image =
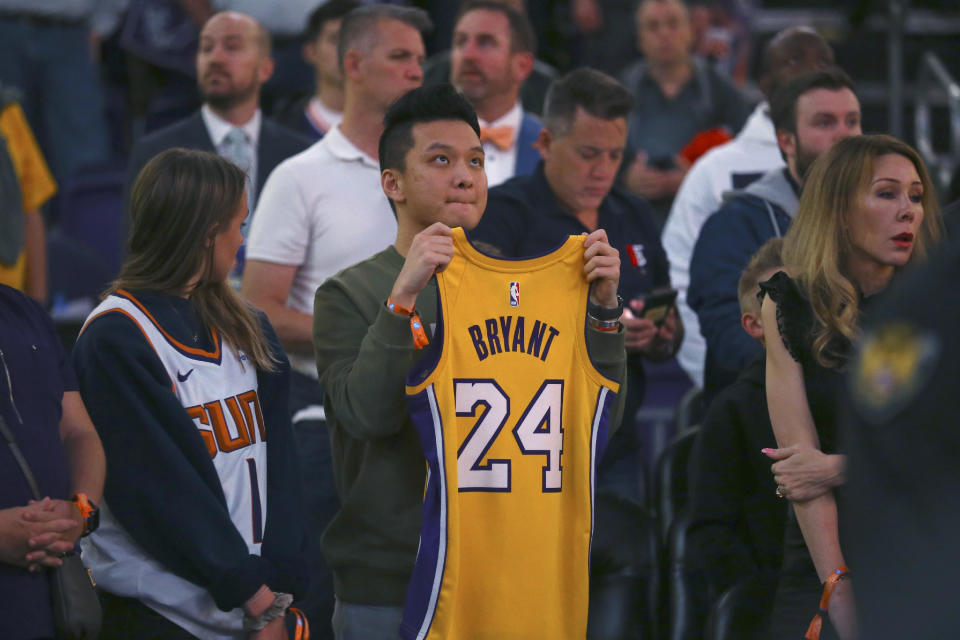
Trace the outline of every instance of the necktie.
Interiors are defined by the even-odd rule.
[[[495,127],[481,127],[481,133],[480,138],[481,142],[489,142],[502,151],[508,151],[513,144],[514,138],[514,128],[510,126],[499,126]]]
[[[245,132],[238,127],[234,127],[228,133],[221,145],[221,156],[233,163],[246,173],[246,183],[249,209],[253,211],[256,196],[252,179],[250,174],[253,163],[253,148]]]
[[[254,151],[246,133],[238,127],[233,127],[228,133],[221,145],[221,156],[230,161],[245,172],[248,212],[240,231],[245,239],[248,233],[251,217],[254,210],[256,197],[255,188],[251,175],[251,169],[253,165]],[[234,290],[239,291],[241,278],[245,263],[245,245],[241,245],[238,250],[235,262],[228,279]]]

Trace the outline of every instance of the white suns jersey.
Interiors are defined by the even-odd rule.
[[[166,369],[174,392],[194,421],[211,457],[221,483],[232,522],[246,542],[250,553],[259,555],[266,515],[267,448],[255,367],[244,354],[231,348],[214,332],[214,352],[189,347],[175,340],[158,325],[149,312],[132,294],[122,290],[105,299],[89,316],[87,323],[104,313],[123,313],[137,324]],[[172,573],[146,553],[125,530],[111,513],[108,500],[101,505],[101,524],[96,532],[83,540],[83,559],[98,584],[113,594],[135,598],[199,638],[205,640],[242,638],[242,610],[238,608],[228,612],[221,611],[206,590]]]

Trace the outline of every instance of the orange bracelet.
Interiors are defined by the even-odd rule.
[[[807,640],[819,640],[822,627],[822,620],[828,613],[829,602],[837,582],[842,578],[848,575],[850,571],[846,564],[833,571],[824,583],[824,587],[819,606],[819,611],[812,620],[804,637]]]
[[[422,322],[416,308],[410,310],[396,303],[389,296],[386,302],[386,306],[391,312],[409,316],[411,331],[415,348],[419,350],[429,345],[429,341],[423,328]]]
[[[83,527],[82,536],[86,536],[98,527],[99,521],[99,513],[96,507],[85,493],[79,492],[73,495],[72,501],[79,511],[83,520]]]

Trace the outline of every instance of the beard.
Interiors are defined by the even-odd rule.
[[[489,90],[489,80],[481,71],[474,69],[464,69],[460,73],[455,75],[452,82],[453,85],[470,100],[481,99],[486,96]],[[466,77],[466,82],[464,82],[465,78],[460,75],[467,71],[478,75],[470,75]]]
[[[205,93],[201,91],[203,101],[215,110],[227,110],[233,107],[243,101],[243,96],[233,93],[226,94],[224,93]]]
[[[804,147],[798,139],[797,144],[795,161],[797,174],[801,182],[805,180],[810,167],[820,154],[812,151]]]
[[[198,83],[198,89],[203,101],[215,109],[224,110],[228,109],[247,100],[258,93],[259,87],[252,82],[244,86],[238,86],[231,76],[229,82],[213,87],[201,80]]]

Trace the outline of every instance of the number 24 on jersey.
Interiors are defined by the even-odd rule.
[[[511,459],[493,459],[483,460],[511,416],[511,400],[494,379],[458,379],[453,381],[457,417],[478,417],[476,422],[457,451],[458,487],[460,491],[510,492],[511,488]],[[558,492],[562,490],[561,456],[563,449],[563,430],[561,424],[564,380],[546,380],[526,406],[512,431],[521,455],[544,455],[546,464],[542,468],[542,492]]]

